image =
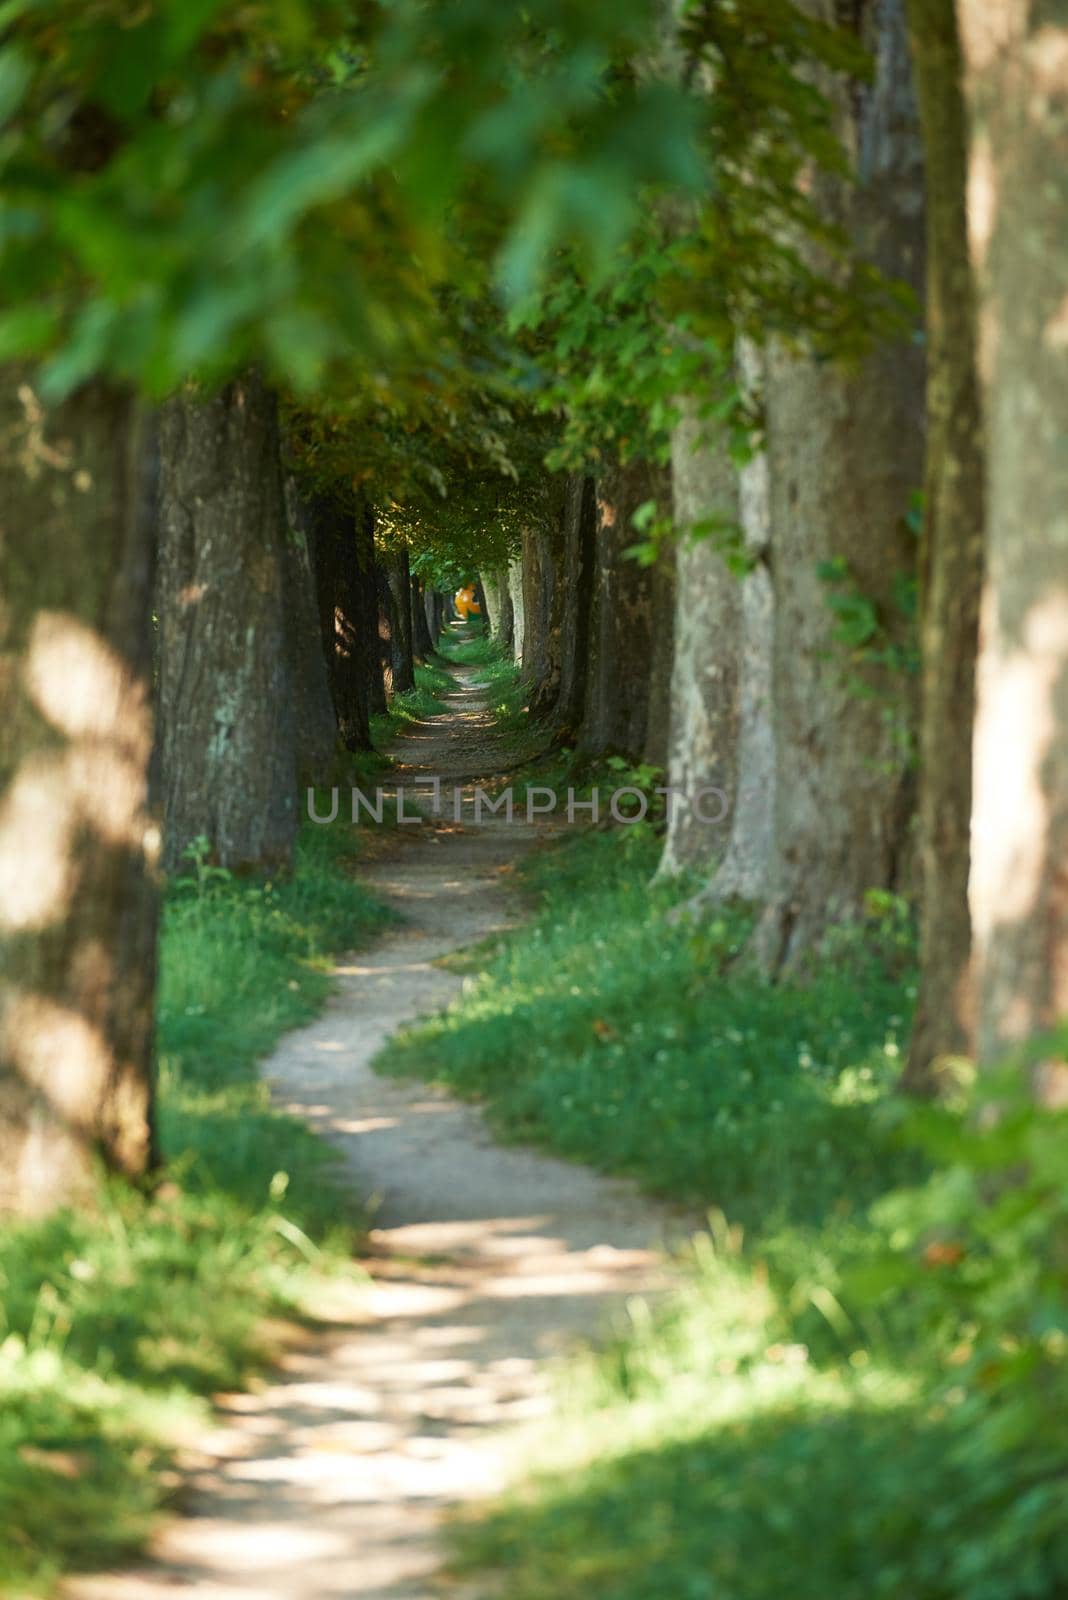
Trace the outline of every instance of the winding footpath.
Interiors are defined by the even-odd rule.
[[[397,830],[363,876],[405,919],[370,950],[336,966],[336,991],[320,1019],[285,1038],[262,1068],[280,1105],[303,1117],[337,1147],[355,1193],[374,1207],[366,1266],[371,1279],[322,1309],[327,1324],[294,1348],[254,1393],[219,1397],[218,1428],[199,1444],[182,1517],[168,1521],[141,1567],[76,1580],[63,1589],[67,1600],[388,1600],[426,1600],[442,1592],[440,1519],[449,1508],[502,1488],[513,1462],[519,1426],[546,1414],[554,1358],[597,1329],[630,1295],[655,1293],[669,1277],[661,1247],[685,1225],[626,1184],[533,1152],[495,1145],[478,1111],[429,1086],[378,1077],[371,1062],[394,1029],[451,1001],[463,980],[433,963],[443,955],[508,927],[521,915],[510,882],[513,862],[552,828],[470,817],[472,783],[494,773],[494,722],[469,674],[459,671],[444,716],[414,726],[397,745],[394,780],[411,787],[432,774],[466,789],[462,825],[443,818]],[[479,1593],[447,1583],[449,1595]]]

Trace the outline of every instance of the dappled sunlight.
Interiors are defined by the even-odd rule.
[[[999,655],[986,661],[980,678],[975,747],[974,852],[972,874],[972,900],[978,941],[986,943],[1001,925],[1019,921],[1032,912],[1048,869],[1053,798],[1047,791],[1043,768],[1045,757],[1060,734],[1059,712],[1053,701],[1068,661],[1068,591],[1058,588],[1029,610],[1020,640],[1005,639],[996,617],[988,614],[986,626],[1000,635]],[[1019,1019],[1026,1030],[1029,1019]]]

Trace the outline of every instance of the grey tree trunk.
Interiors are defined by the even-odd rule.
[[[1068,1014],[1068,442],[1063,422],[1068,380],[1068,166],[1064,159],[1066,34],[1063,6],[999,7],[996,29],[989,4],[960,0],[958,9],[971,131],[969,183],[971,242],[979,289],[980,375],[985,395],[988,447],[988,546],[980,625],[970,895],[976,954],[979,1057],[986,1064],[1061,1023]],[[1068,1062],[1062,1040],[1038,1048],[1033,1084],[1038,1098],[1050,1107],[1068,1105]]]
[[[570,473],[567,480],[564,514],[561,578],[562,587],[559,692],[554,712],[554,723],[559,739],[566,744],[573,744],[578,737],[584,714],[596,564],[597,518],[596,490],[593,479],[584,474]]]
[[[668,782],[676,792],[672,799],[660,872],[672,875],[691,868],[710,870],[727,840],[734,797],[739,714],[737,664],[739,637],[740,584],[727,567],[716,535],[693,539],[685,531],[710,519],[727,529],[738,522],[738,483],[725,438],[710,437],[693,404],[685,409],[672,440],[672,492],[674,521],[681,534],[676,552],[674,658],[671,680]],[[717,789],[725,799],[704,792]]]
[[[860,913],[867,889],[900,887],[912,808],[911,744],[915,691],[908,674],[858,659],[839,641],[819,563],[841,561],[850,584],[874,606],[885,644],[900,644],[908,625],[896,599],[897,586],[916,566],[905,519],[910,495],[923,479],[924,358],[915,340],[884,341],[854,374],[772,347],[767,364],[767,431],[775,642],[773,662],[777,777],[771,895],[756,941],[757,954],[770,971],[795,962],[818,943],[828,924]],[[862,37],[875,49],[874,83],[839,94],[842,126],[857,159],[858,183],[850,188],[819,179],[827,214],[842,221],[860,254],[889,275],[921,288],[924,256],[922,158],[904,30],[903,0],[863,0],[854,10]]]
[[[152,742],[151,635],[155,510],[140,474],[135,408],[129,394],[99,383],[88,385],[55,409],[43,404],[30,372],[8,367],[0,391],[0,494],[5,516],[0,550],[0,1210],[31,1216],[86,1198],[97,1159],[135,1179],[152,1161],[153,1040],[158,890],[155,866],[159,832],[148,809],[148,773]]]
[[[234,381],[210,400],[186,391],[169,401],[161,414],[160,699],[164,801],[164,864],[169,872],[180,869],[186,849],[202,837],[219,863],[230,868],[288,863],[297,826],[295,728],[285,594],[287,528],[280,463],[276,399],[255,373]]]
[[[329,494],[320,494],[311,502],[310,513],[314,534],[315,571],[321,631],[339,732],[345,748],[353,752],[370,749],[368,671],[369,652],[373,651],[373,637],[367,638],[369,624],[364,579],[360,571],[353,511],[339,499]]]
[[[500,619],[500,603],[495,574],[489,572],[480,581],[484,605],[483,617],[487,635],[497,639]]]
[[[521,557],[510,562],[508,570],[508,585],[513,617],[513,654],[516,661],[522,664],[525,658],[526,637],[525,614],[525,595],[523,579],[524,565]]]
[[[562,503],[551,508],[544,521],[525,531],[523,543],[523,607],[525,622],[523,676],[530,685],[530,714],[539,720],[549,717],[555,708],[560,682],[560,629],[563,595],[559,574],[562,549]]]
[[[334,776],[337,750],[337,725],[319,619],[313,562],[311,520],[296,481],[290,476],[285,483],[288,536],[285,547],[286,634],[293,682],[297,769],[300,786],[328,784]]]
[[[675,556],[672,550],[660,552],[651,570],[650,620],[653,636],[653,644],[646,737],[643,758],[645,762],[666,771],[669,759],[670,741],[671,691],[675,646]]]
[[[738,475],[739,514],[748,569],[737,582],[737,731],[732,808],[724,856],[708,890],[714,900],[738,899],[757,903],[767,895],[773,848],[776,778],[773,696],[774,600],[768,561],[770,541],[769,474],[763,451],[740,468]],[[736,357],[739,379],[753,404],[762,404],[764,389],[763,354],[747,340],[739,339]]]
[[[408,549],[404,548],[389,555],[385,569],[393,601],[392,645],[393,649],[393,685],[395,693],[405,693],[414,688],[414,644],[412,630],[411,582]]]
[[[966,208],[967,154],[961,59],[953,0],[909,0],[909,22],[926,153],[928,252],[927,333],[928,355],[928,434],[920,592],[922,671],[920,754],[921,970],[919,993],[904,1087],[924,1095],[938,1090],[943,1058],[972,1054],[974,1046],[974,1007],[968,891],[972,797],[973,712],[985,517],[985,453],[976,359],[975,291],[968,246]]]
[[[653,580],[651,570],[624,553],[638,541],[632,520],[636,508],[649,498],[664,495],[666,484],[663,470],[640,462],[608,469],[597,482],[595,562],[584,709],[578,747],[581,753],[592,758],[612,753],[639,761],[645,746],[654,654],[652,615]]]
[[[502,568],[494,574],[498,599],[499,614],[498,637],[505,651],[510,654],[514,652],[514,615],[507,568]]]
[[[361,499],[356,506],[355,525],[356,557],[359,577],[360,621],[360,642],[364,652],[369,716],[385,715],[387,710],[385,679],[380,646],[378,572],[374,540],[375,514],[372,506]]]
[[[433,651],[434,643],[427,621],[422,581],[412,573],[410,580],[410,596],[413,637],[413,651],[420,661],[426,661]]]

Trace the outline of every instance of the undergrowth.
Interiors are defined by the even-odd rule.
[[[355,836],[350,830],[305,828],[294,872],[271,880],[231,880],[196,861],[167,897],[161,943],[159,1136],[168,1171],[153,1195],[102,1179],[94,1207],[0,1230],[0,1594],[47,1592],[59,1572],[108,1566],[139,1547],[175,1481],[170,1468],[175,1447],[205,1416],[206,1396],[240,1384],[273,1353],[269,1318],[298,1313],[313,1282],[348,1267],[358,1216],[330,1182],[328,1148],[300,1123],[272,1108],[254,1065],[282,1032],[310,1018],[326,996],[329,953],[363,942],[384,914],[349,871]]]

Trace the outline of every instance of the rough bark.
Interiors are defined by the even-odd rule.
[[[773,842],[776,782],[773,692],[774,598],[768,559],[770,540],[769,476],[766,455],[762,452],[741,467],[738,474],[738,505],[748,570],[737,581],[737,734],[732,808],[725,852],[708,891],[714,900],[736,899],[758,902],[767,894]],[[736,358],[739,380],[754,405],[762,404],[764,390],[763,355],[747,340],[739,338]]]
[[[508,585],[513,617],[513,655],[515,660],[523,664],[526,645],[525,605],[525,595],[523,579],[524,565],[522,558],[517,558],[510,563],[508,570]]]
[[[514,616],[507,568],[501,568],[494,575],[498,598],[499,616],[498,637],[504,650],[510,654],[514,651]]]
[[[692,405],[686,408],[672,439],[672,491],[674,520],[681,533],[676,555],[675,651],[672,675],[668,781],[674,790],[660,871],[666,874],[711,866],[728,836],[733,799],[738,720],[737,656],[739,628],[740,586],[723,559],[722,542],[713,535],[694,539],[685,531],[710,519],[725,527],[734,527],[738,518],[737,478],[724,439],[712,436]],[[700,792],[713,787],[725,795],[726,803]]]
[[[922,480],[924,355],[914,339],[884,340],[853,373],[772,347],[767,363],[767,431],[775,642],[773,661],[777,776],[771,898],[757,937],[757,953],[770,971],[795,962],[818,943],[828,924],[860,913],[869,888],[899,888],[912,804],[910,757],[914,688],[906,672],[857,661],[835,637],[835,619],[817,566],[826,560],[844,560],[851,584],[874,605],[889,642],[899,642],[907,625],[895,597],[895,582],[914,568],[914,555],[904,521],[910,494]],[[862,0],[854,9],[859,32],[875,53],[874,81],[839,94],[842,130],[856,158],[857,182],[849,187],[818,179],[827,215],[842,222],[860,255],[889,275],[921,289],[923,261],[922,156],[904,32],[903,0]],[[805,9],[827,11],[812,0]]]
[[[566,744],[572,744],[578,736],[584,713],[596,564],[597,518],[596,490],[593,479],[584,474],[570,473],[567,480],[564,514],[561,578],[562,588],[559,691],[554,713],[554,722],[559,738]]]
[[[958,11],[971,124],[969,183],[971,247],[978,280],[979,365],[985,400],[988,457],[987,562],[982,594],[975,747],[971,909],[975,941],[979,1060],[989,1062],[1060,1023],[1068,1013],[1068,442],[1063,424],[1068,386],[1068,25],[1063,6],[990,5],[984,0],[960,0]],[[1068,1068],[1062,1040],[1035,1067],[1035,1094],[1050,1106],[1068,1104]]]
[[[500,615],[500,604],[495,575],[491,573],[480,579],[481,590],[483,598],[483,616],[487,636],[497,638]]]
[[[361,501],[356,507],[355,538],[360,607],[360,642],[364,650],[369,716],[385,715],[387,710],[385,679],[380,643],[378,572],[374,540],[375,516],[373,506]]]
[[[360,570],[353,513],[341,500],[324,493],[311,502],[320,624],[339,732],[345,748],[353,752],[370,749],[368,663],[377,629],[376,617],[374,634],[367,638],[368,622],[365,587]]]
[[[376,583],[378,604],[377,615],[378,645],[380,666],[387,703],[393,696],[395,689],[393,674],[393,631],[396,625],[393,595],[386,575],[381,566],[376,563]]]
[[[310,517],[296,481],[290,477],[285,484],[288,536],[285,549],[286,636],[293,684],[297,769],[300,786],[328,784],[334,776],[337,744],[337,726],[320,626],[311,545]]]
[[[523,676],[530,686],[530,714],[537,719],[549,718],[555,708],[560,682],[560,627],[563,593],[559,578],[559,566],[562,550],[562,506],[553,506],[544,520],[523,533],[523,609],[525,621]]]
[[[653,633],[653,644],[646,737],[643,758],[645,762],[666,772],[670,746],[671,690],[675,648],[675,558],[673,550],[660,551],[651,571],[650,621]]]
[[[413,652],[420,661],[426,661],[433,652],[434,644],[427,622],[422,581],[412,573],[410,580],[410,597],[413,639]]]
[[[972,1053],[974,1010],[971,980],[971,923],[968,902],[972,792],[973,715],[985,506],[985,465],[976,359],[975,292],[968,246],[966,210],[967,153],[960,53],[953,0],[909,0],[909,26],[925,147],[927,198],[927,277],[928,430],[920,601],[922,670],[921,693],[919,818],[921,881],[921,979],[909,1059],[903,1082],[912,1092],[927,1093],[938,1087],[940,1058]]]
[[[415,663],[413,645],[410,565],[407,547],[390,554],[385,569],[393,600],[393,621],[392,636],[393,658],[393,685],[396,693],[405,693],[414,688],[414,667]]]
[[[132,1178],[144,1173],[152,1158],[152,1059],[158,893],[155,869],[158,834],[146,805],[152,734],[151,631],[155,514],[142,490],[135,411],[128,394],[94,382],[53,410],[43,405],[29,373],[8,367],[0,394],[0,913],[0,1210],[31,1216],[83,1198],[91,1188],[95,1158]]]
[[[638,539],[631,519],[638,506],[650,498],[666,493],[664,472],[640,462],[610,468],[597,480],[595,565],[589,634],[590,643],[582,723],[577,748],[590,759],[612,753],[639,761],[646,741],[653,655],[652,572],[624,553]]]
[[[160,704],[164,798],[164,864],[169,872],[181,868],[186,849],[203,837],[220,864],[233,868],[289,862],[297,823],[293,686],[287,642],[285,585],[287,529],[281,473],[276,399],[255,374],[234,381],[211,399],[186,391],[167,402],[161,415]]]

